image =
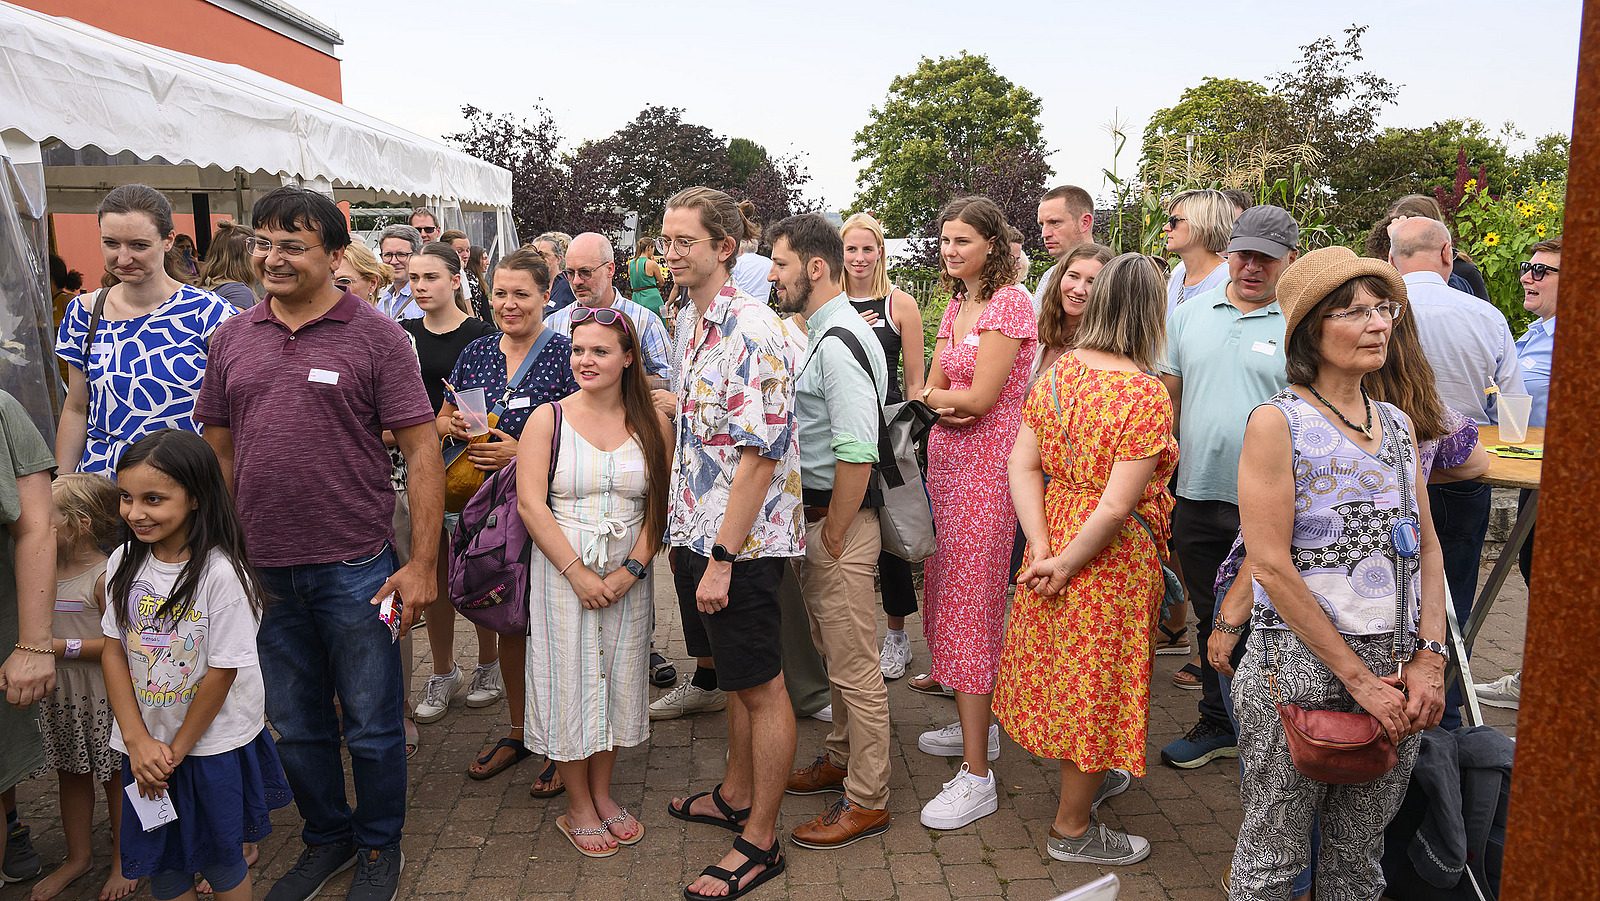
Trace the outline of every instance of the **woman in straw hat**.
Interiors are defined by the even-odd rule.
[[[1285,361],[1290,387],[1253,412],[1248,422],[1240,465],[1241,520],[1254,582],[1253,631],[1231,687],[1239,728],[1243,817],[1229,886],[1232,899],[1288,899],[1295,874],[1307,864],[1313,816],[1321,821],[1317,896],[1379,899],[1384,885],[1379,863],[1383,831],[1401,803],[1418,750],[1418,733],[1437,724],[1442,713],[1445,627],[1442,559],[1432,524],[1408,417],[1396,407],[1369,399],[1361,379],[1385,364],[1394,321],[1406,311],[1405,285],[1393,267],[1334,246],[1308,254],[1286,270],[1277,293],[1286,320]],[[1398,749],[1398,765],[1362,784],[1328,784],[1305,776],[1292,758],[1277,703],[1313,710],[1369,713]]]

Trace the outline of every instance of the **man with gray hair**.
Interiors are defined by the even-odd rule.
[[[1492,387],[1507,393],[1525,393],[1518,355],[1506,317],[1491,303],[1447,285],[1455,261],[1450,231],[1443,223],[1426,217],[1402,217],[1389,225],[1390,260],[1406,282],[1409,307],[1423,351],[1433,370],[1442,404],[1481,426],[1496,422],[1495,401],[1484,392]],[[1467,621],[1476,594],[1478,570],[1491,510],[1491,487],[1471,479],[1430,484],[1428,490],[1433,520],[1444,557],[1445,575],[1458,621]],[[1450,685],[1442,725],[1449,729],[1459,724],[1460,688]]]
[[[395,320],[420,318],[425,314],[412,299],[409,278],[409,262],[413,255],[420,251],[424,243],[417,229],[409,225],[392,224],[384,228],[380,234],[379,244],[380,258],[393,269],[395,274],[394,283],[381,289],[376,305],[378,310]]]
[[[576,302],[576,297],[569,281],[564,274],[565,260],[572,238],[565,233],[552,231],[541,234],[533,240],[532,245],[545,261],[552,275],[550,295],[543,312],[546,317]]]
[[[597,233],[584,233],[573,239],[567,250],[562,274],[572,288],[577,302],[548,315],[544,323],[560,334],[571,337],[573,314],[581,308],[614,308],[626,314],[634,325],[636,340],[647,376],[668,376],[670,340],[659,317],[646,308],[621,296],[614,288],[615,254],[609,239]]]

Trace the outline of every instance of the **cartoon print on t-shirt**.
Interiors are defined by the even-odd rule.
[[[132,586],[131,593],[137,601],[125,638],[132,681],[140,703],[154,708],[189,704],[199,685],[199,680],[189,684],[202,654],[208,628],[208,617],[194,607],[176,624],[166,619],[158,620],[156,613],[168,598],[155,593],[150,583],[139,581]]]

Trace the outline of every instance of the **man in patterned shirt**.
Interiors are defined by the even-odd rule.
[[[689,653],[716,660],[715,677],[727,697],[728,754],[726,775],[717,789],[672,802],[668,811],[676,818],[741,831],[732,851],[688,886],[688,897],[743,891],[778,874],[784,868],[775,824],[796,749],[795,722],[781,671],[778,588],[786,560],[803,552],[793,374],[797,362],[773,310],[733,285],[729,270],[740,243],[754,227],[725,192],[696,186],[676,193],[667,203],[663,231],[667,263],[677,284],[685,288],[699,315],[678,366],[678,389],[671,401],[676,434],[667,536]]]

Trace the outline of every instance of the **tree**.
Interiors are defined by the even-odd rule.
[[[820,211],[820,204],[806,198],[802,189],[812,178],[803,166],[798,156],[785,156],[773,161],[763,155],[757,167],[748,176],[740,187],[727,189],[736,199],[749,200],[756,209],[755,219],[764,226],[772,224],[786,217],[802,213]]]
[[[1259,148],[1277,142],[1273,127],[1288,120],[1284,99],[1256,81],[1219,78],[1207,76],[1197,86],[1185,89],[1176,105],[1154,112],[1144,130],[1141,158],[1141,173],[1145,180],[1161,184],[1194,180],[1197,172],[1235,167]]]
[[[573,165],[595,173],[601,183],[612,187],[619,208],[638,212],[640,232],[659,231],[667,198],[682,188],[699,185],[723,188],[731,186],[732,177],[727,142],[706,127],[684,122],[681,109],[654,106],[643,109],[633,121],[604,139],[586,144],[575,153]]]
[[[585,231],[607,233],[619,230],[624,223],[605,181],[595,179],[590,171],[576,172],[558,153],[561,138],[552,116],[542,106],[534,104],[532,121],[503,114],[498,115],[469,105],[461,107],[467,126],[464,131],[446,136],[464,152],[512,172],[512,212],[519,234],[526,238],[551,230],[563,230],[574,234]]]
[[[733,181],[743,184],[760,169],[771,164],[768,153],[762,145],[745,138],[734,138],[729,141],[728,156]]]
[[[940,201],[933,186],[936,177],[951,185],[965,185],[999,148],[1041,147],[1039,120],[1040,98],[998,74],[985,56],[963,52],[954,58],[922,59],[914,73],[894,78],[882,108],[873,107],[870,122],[855,134],[853,161],[866,163],[857,178],[859,191],[852,209],[873,211],[890,235],[914,234],[935,217]]]
[[[1468,165],[1474,172],[1483,171],[1493,185],[1507,186],[1514,165],[1503,141],[1494,135],[1477,119],[1439,121],[1423,128],[1388,128],[1329,164],[1328,185],[1336,198],[1329,215],[1334,226],[1351,235],[1370,227],[1383,216],[1394,201],[1405,194],[1434,195],[1435,190],[1452,185],[1460,165]]]
[[[931,182],[932,195],[940,206],[957,197],[968,195],[985,195],[1000,207],[1007,221],[1022,233],[1025,250],[1036,257],[1046,251],[1035,223],[1038,205],[1051,171],[1042,148],[1035,146],[1004,146],[985,153],[979,162],[955,168],[968,170],[962,181],[937,173]],[[918,242],[912,255],[912,263],[937,267],[938,236],[936,220],[930,217],[919,230],[922,241]]]

